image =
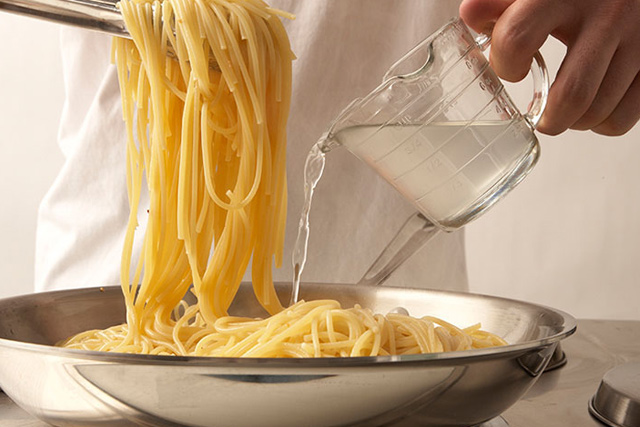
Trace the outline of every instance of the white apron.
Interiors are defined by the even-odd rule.
[[[115,67],[110,64],[110,36],[72,28],[63,28],[62,39],[66,98],[58,139],[66,162],[39,209],[36,248],[36,291],[120,284],[120,257],[128,213],[125,178],[125,136]],[[285,23],[296,55],[293,72],[293,97],[288,129],[288,175],[289,197],[284,267],[275,271],[275,280],[292,280],[291,253],[296,234],[303,194],[302,171],[306,154],[331,121],[353,98],[363,96],[378,85],[387,68],[418,42],[457,14],[458,0],[271,0],[270,5],[295,13],[297,19]],[[372,171],[345,150],[338,149],[328,154],[325,174],[317,189],[311,213],[311,230],[308,259],[303,280],[317,282],[356,282],[413,211],[413,207]],[[402,266],[388,281],[389,285],[460,290],[467,288],[462,232],[439,235]]]

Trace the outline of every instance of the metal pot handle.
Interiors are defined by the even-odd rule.
[[[417,212],[410,217],[408,219],[388,245],[385,247],[377,258],[358,282],[357,285],[373,286],[382,284],[398,267],[425,244],[440,231],[425,217],[421,213]]]

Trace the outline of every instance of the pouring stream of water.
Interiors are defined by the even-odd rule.
[[[329,151],[333,148],[325,135],[312,148],[309,153],[306,160],[304,170],[304,202],[300,219],[296,241],[293,250],[292,260],[294,273],[291,297],[289,305],[293,305],[298,301],[301,276],[306,262],[309,236],[309,217],[314,190],[323,173],[325,162],[325,153]]]
[[[292,255],[293,272],[294,272],[290,302],[290,306],[298,302],[301,278],[307,257],[310,223],[309,218],[314,190],[324,171],[326,153],[339,146],[337,141],[325,135],[312,147],[306,159],[304,170],[304,202],[299,223],[297,236]],[[370,286],[380,284],[408,258],[434,236],[438,233],[438,229],[420,213],[416,213],[409,218],[396,235],[370,267],[358,283]]]

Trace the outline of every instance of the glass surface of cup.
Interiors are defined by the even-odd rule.
[[[429,220],[442,229],[452,230],[460,227],[479,215],[505,195],[526,176],[536,162],[539,154],[539,146],[531,124],[517,109],[474,38],[465,25],[458,19],[449,23],[417,46],[390,68],[383,83],[366,97],[351,105],[332,125],[329,136],[373,168],[418,208]]]

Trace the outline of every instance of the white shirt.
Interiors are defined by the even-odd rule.
[[[129,211],[125,179],[125,136],[115,67],[110,63],[111,43],[109,36],[84,30],[64,28],[62,38],[66,98],[59,134],[59,144],[65,158],[64,166],[40,206],[36,246],[36,290],[114,285],[119,284],[121,250]],[[284,267],[274,273],[275,280],[291,281],[292,269],[289,261],[296,235],[303,194],[302,171],[307,153],[329,124],[352,99],[363,96],[377,86],[388,67],[420,41],[457,14],[458,0],[271,0],[270,5],[294,13],[297,19],[285,23],[297,59],[293,66],[293,95],[288,130],[288,176],[289,198]],[[309,256],[302,281],[354,283],[358,280],[404,222],[416,210],[380,177],[344,149],[337,149],[328,154],[324,176],[317,189],[311,213]],[[388,281],[389,285],[460,290],[467,288],[462,232],[449,234],[441,233],[403,265]]]

